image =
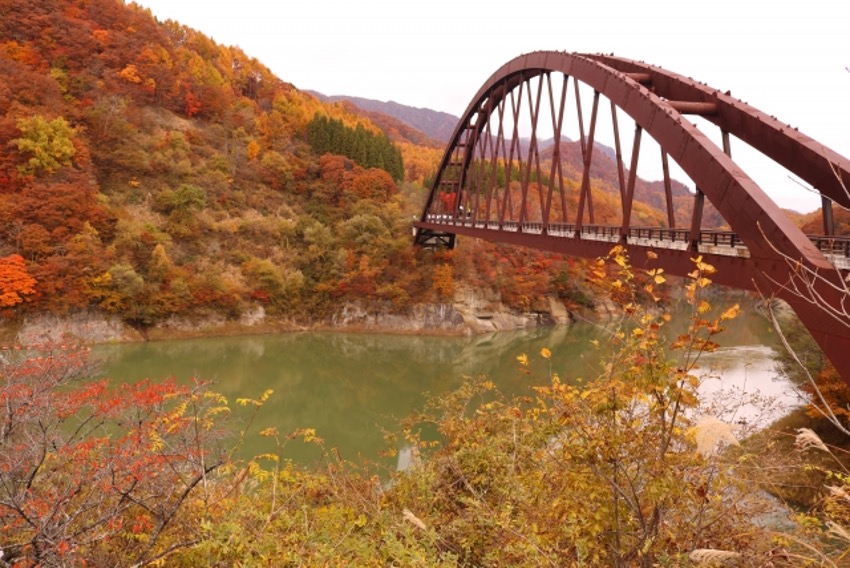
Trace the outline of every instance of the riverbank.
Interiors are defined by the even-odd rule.
[[[298,331],[332,331],[358,333],[388,333],[404,335],[432,335],[463,336],[555,326],[567,326],[576,318],[556,297],[550,297],[533,312],[516,312],[506,307],[498,298],[462,289],[456,294],[454,302],[417,304],[405,313],[394,311],[389,305],[382,308],[363,302],[349,302],[341,305],[332,317],[311,321],[299,321],[289,318],[268,315],[262,305],[256,305],[242,313],[238,318],[227,318],[220,314],[185,316],[174,315],[152,327],[140,328],[131,326],[113,315],[97,310],[87,310],[64,315],[44,314],[24,317],[21,321],[7,321],[0,325],[0,341],[7,344],[55,343],[71,339],[88,344],[101,344],[283,333]],[[582,319],[608,319],[612,308],[603,301],[596,312],[581,314]]]

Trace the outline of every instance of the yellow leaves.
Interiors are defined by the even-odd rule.
[[[290,434],[287,438],[292,439],[301,438],[302,441],[306,443],[314,443],[321,444],[325,441],[322,438],[317,436],[315,429],[311,428],[300,428],[302,429],[297,429]]]
[[[626,268],[628,264],[627,260],[625,256],[621,254],[616,254],[613,258],[616,264],[623,268]]]
[[[212,417],[224,413],[228,413],[232,410],[227,406],[216,406],[218,407],[213,407],[206,411],[205,416],[208,417]]]
[[[247,465],[247,473],[254,479],[261,482],[269,478],[270,473],[261,467],[255,460],[251,460]]]
[[[650,250],[646,252],[647,259],[654,260],[658,258],[658,255],[654,252]]]
[[[626,254],[625,248],[621,245],[616,245],[608,252],[608,257],[615,261],[618,265],[625,268],[628,264],[628,260]]]
[[[689,278],[693,279],[694,282],[691,284],[700,288],[704,288],[710,285],[712,282],[711,280],[702,276],[700,271],[695,270],[688,274]]]
[[[268,437],[275,437],[279,436],[279,432],[277,428],[273,427],[269,427],[259,432],[260,437],[261,436]]]
[[[264,460],[271,461],[277,463],[280,459],[278,455],[270,453],[263,453],[255,456],[254,460]]]
[[[664,270],[660,268],[655,269],[651,269],[646,271],[648,275],[652,278],[655,284],[662,284],[667,281],[662,274]]]
[[[524,352],[516,357],[516,359],[522,366],[527,367],[529,363],[528,358],[528,357]]]
[[[822,521],[816,517],[805,513],[797,513],[794,517],[795,521],[803,527],[807,529],[814,529],[821,525],[822,525]]]
[[[156,430],[151,430],[149,436],[150,441],[149,450],[152,452],[157,452],[165,447],[165,442]]]
[[[272,389],[268,389],[262,393],[258,400],[247,398],[237,398],[235,402],[241,406],[246,406],[251,405],[259,408],[267,401],[274,391]]]
[[[550,350],[549,349],[544,347],[540,351],[541,356],[545,359],[551,359],[552,354]]]
[[[49,120],[40,115],[35,115],[30,117],[17,119],[16,125],[21,132],[22,136],[11,141],[11,145],[16,145],[19,150],[30,157],[27,162],[18,166],[18,170],[25,175],[33,175],[45,172],[52,173],[61,168],[71,165],[77,150],[74,140],[78,130],[71,126],[65,118],[61,117]]]
[[[221,405],[227,405],[228,401],[226,397],[220,393],[215,392],[211,391],[207,391],[203,393],[203,397]]]
[[[703,314],[707,312],[711,309],[711,306],[709,302],[705,300],[701,300],[697,306],[697,311],[699,314]]]
[[[661,301],[661,297],[657,296],[655,293],[653,284],[646,284],[648,285],[644,286],[644,290],[650,295],[653,301],[657,303]]]
[[[687,407],[694,407],[698,404],[699,400],[693,392],[686,390],[680,390],[680,396],[679,401],[682,406]]]
[[[740,305],[736,304],[724,311],[720,316],[720,321],[727,321],[736,318],[740,314],[741,310]]]
[[[701,273],[706,274],[712,274],[716,272],[716,268],[714,266],[704,262],[702,255],[698,255],[696,258],[691,258],[692,262],[696,265],[697,270]]]
[[[171,413],[164,416],[163,421],[166,424],[179,419],[180,417],[184,416],[188,406],[188,401],[183,401],[177,405]]]

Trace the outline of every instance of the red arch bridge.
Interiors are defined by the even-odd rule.
[[[588,258],[604,257],[616,242],[626,246],[634,266],[643,266],[652,250],[652,266],[680,276],[691,272],[696,254],[717,268],[714,282],[787,300],[845,380],[850,381],[850,238],[834,235],[833,204],[850,209],[850,161],[788,125],[717,89],[658,67],[610,55],[536,52],[517,57],[497,70],[476,93],[457,126],[441,162],[420,220],[414,223],[417,245],[454,247],[457,234]],[[800,190],[820,193],[823,218],[817,235],[806,235],[732,158],[732,142],[799,179]],[[649,185],[636,175],[649,164],[662,180]],[[684,174],[694,184],[691,190],[674,181]],[[707,225],[729,227],[725,230],[706,230]],[[626,138],[620,134],[634,123]]]

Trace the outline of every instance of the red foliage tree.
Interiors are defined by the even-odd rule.
[[[376,168],[367,169],[356,172],[350,184],[351,190],[361,198],[383,200],[387,199],[397,191],[396,185],[389,173],[382,169]]]
[[[156,384],[147,381],[110,390],[106,382],[87,380],[94,370],[87,350],[61,345],[38,345],[36,350],[6,349],[0,360],[0,501],[0,541],[3,545],[3,561],[18,566],[101,565],[143,565],[195,540],[175,527],[203,479],[222,462],[207,450],[217,435],[210,419],[224,403],[221,397],[211,396],[201,385],[181,386],[172,381]],[[164,539],[170,541],[165,551],[157,545]]]

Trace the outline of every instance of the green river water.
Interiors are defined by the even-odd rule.
[[[196,377],[214,382],[213,389],[227,396],[233,407],[236,397],[256,398],[268,388],[275,392],[252,424],[244,452],[250,454],[272,450],[256,432],[273,425],[283,434],[298,428],[311,428],[346,459],[376,458],[385,445],[382,430],[394,430],[399,419],[422,407],[428,393],[443,393],[457,387],[466,375],[486,375],[508,394],[526,393],[532,385],[546,383],[550,364],[538,355],[544,346],[552,351],[551,368],[565,380],[594,378],[602,352],[590,343],[595,339],[605,348],[607,333],[592,323],[578,323],[571,326],[466,337],[415,336],[304,332],[270,335],[199,339],[98,346],[93,354],[103,361],[104,372],[115,384],[173,376],[180,382]],[[784,391],[785,383],[775,381],[770,351],[775,342],[765,320],[754,313],[743,313],[719,338],[724,347],[704,361],[704,367],[716,369],[716,378],[705,382],[709,391],[723,385],[766,393]],[[284,455],[303,464],[319,458],[318,450],[296,442],[288,445]],[[531,376],[520,372],[516,357],[525,352],[531,361]]]

